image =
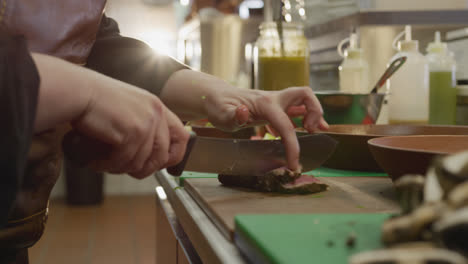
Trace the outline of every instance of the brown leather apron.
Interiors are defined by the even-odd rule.
[[[37,135],[33,138],[28,156],[28,161],[25,175],[19,191],[16,196],[16,200],[8,221],[6,228],[0,230],[0,248],[11,251],[18,250],[30,247],[39,240],[44,230],[48,211],[48,202],[51,191],[60,174],[62,156],[61,147],[61,140],[64,134],[67,130],[68,126],[62,126],[55,129]]]

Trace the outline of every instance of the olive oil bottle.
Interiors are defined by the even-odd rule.
[[[259,57],[258,75],[258,88],[262,90],[281,90],[288,87],[301,86],[309,86],[309,62],[308,57],[302,56],[303,57],[283,56],[278,57]]]
[[[256,42],[256,56],[254,66],[256,88],[262,90],[281,90],[289,87],[300,86],[309,86],[309,52],[307,39],[305,38],[302,24],[298,23],[284,23],[281,29],[277,28],[277,23],[271,22],[264,22],[260,27],[260,35]],[[280,37],[279,29],[282,33]]]

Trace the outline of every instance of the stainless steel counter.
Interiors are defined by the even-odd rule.
[[[182,188],[180,188],[174,177],[170,176],[165,170],[155,174],[156,179],[164,191],[164,194],[158,195],[159,202],[163,201],[167,201],[166,206],[170,206],[170,210],[174,213],[168,216],[176,219],[178,223],[198,254],[203,263],[228,263],[232,264],[241,263],[245,263],[237,248],[223,236],[209,218],[187,192]],[[188,263],[196,263],[196,256],[187,253]],[[180,235],[181,231],[173,231]],[[162,245],[157,240],[157,244]]]

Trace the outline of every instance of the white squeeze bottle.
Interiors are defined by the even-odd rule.
[[[363,51],[358,46],[358,39],[356,33],[352,33],[349,38],[344,39],[338,46],[338,52],[343,59],[344,57],[343,61],[339,67],[339,75],[340,91],[346,93],[367,93],[370,89],[369,85],[368,76],[369,69],[368,64],[363,58]],[[342,46],[347,42],[349,42],[349,47],[342,53]]]
[[[390,79],[387,86],[390,92],[389,105],[389,124],[427,124],[429,116],[429,79],[428,64],[426,59],[419,51],[419,44],[417,40],[412,40],[411,33],[411,27],[407,24],[404,31],[397,35],[393,43],[394,48],[397,48],[398,53],[393,56],[389,63],[400,57],[407,56],[407,61]],[[404,35],[406,39],[399,41],[398,40]],[[398,46],[394,44],[398,42]]]

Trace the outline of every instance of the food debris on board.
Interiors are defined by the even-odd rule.
[[[348,236],[346,240],[346,246],[349,248],[354,248],[356,243],[356,234],[353,232],[351,232]]]
[[[229,175],[219,174],[217,179],[224,185],[248,188],[264,192],[272,192],[296,194],[307,194],[320,192],[326,190],[329,186],[326,184],[321,182],[313,176],[301,174],[300,172],[294,172],[284,167],[282,167],[271,171],[262,176]]]
[[[400,215],[387,219],[382,226],[382,242],[390,248],[360,253],[349,258],[351,264],[404,263],[468,263],[468,158],[468,151],[436,159],[425,177],[418,175],[407,175],[402,177],[395,182],[395,186],[399,194],[402,211]]]

